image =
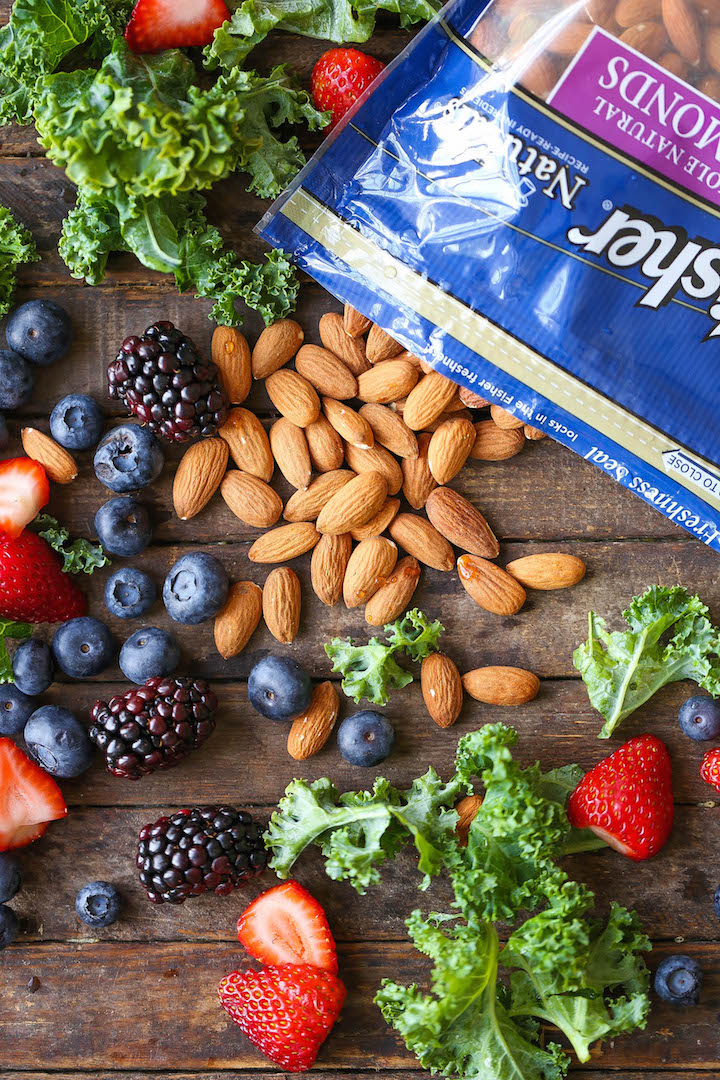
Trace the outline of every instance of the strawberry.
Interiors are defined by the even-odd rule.
[[[26,530],[17,539],[0,542],[0,618],[32,623],[64,621],[85,614],[86,598],[68,575],[62,572],[62,563],[48,543],[34,532]]]
[[[665,743],[651,735],[644,735],[630,740],[588,772],[570,796],[568,814],[571,824],[579,828],[589,828],[614,848],[635,861],[641,861],[655,855],[669,839],[673,821],[672,779],[670,758]]]
[[[150,53],[172,48],[203,46],[212,42],[215,30],[232,16],[223,0],[138,0],[134,7],[125,31],[125,37],[131,50],[137,53]]]
[[[49,483],[44,468],[37,462],[27,457],[10,459],[0,462],[0,539],[11,539],[17,537],[28,523],[34,519],[42,507],[47,504],[49,497]]]
[[[715,788],[716,791],[720,792],[720,748],[712,749],[705,753],[701,763],[700,772],[701,779]]]
[[[334,127],[368,86],[385,67],[382,62],[354,48],[332,48],[321,56],[314,66],[311,77],[311,91],[314,103],[319,110],[332,113],[330,128]]]
[[[50,822],[64,817],[67,813],[67,808],[58,786],[50,776],[35,764],[8,738],[0,738],[0,852],[25,846],[42,836]]]
[[[221,1005],[254,1045],[274,1063],[290,1072],[304,1072],[313,1066],[319,1048],[337,1019],[346,997],[345,985],[333,974],[310,965],[283,964],[269,966],[260,971],[250,970],[232,972],[221,981],[219,991]]]
[[[245,909],[238,922],[238,939],[252,957],[265,964],[311,964],[337,975],[338,967],[335,943],[323,908],[313,896],[296,881],[290,880],[264,892]]]

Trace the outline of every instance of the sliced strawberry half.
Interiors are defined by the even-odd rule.
[[[212,42],[214,31],[230,18],[230,13],[223,0],[137,0],[124,34],[129,46],[135,53],[149,53],[162,51],[166,49],[206,45]]]
[[[0,738],[0,852],[25,846],[42,836],[50,822],[66,816],[67,808],[59,788],[53,779],[33,762],[8,738]]]
[[[47,504],[49,497],[49,488],[48,477],[42,465],[27,457],[8,459],[0,463],[0,539],[13,539],[20,535],[26,525],[34,519],[42,508]]]
[[[324,910],[317,900],[297,881],[290,880],[263,893],[245,909],[238,922],[238,936],[241,943],[252,956],[263,964],[309,964],[335,974],[338,970],[336,947]]]

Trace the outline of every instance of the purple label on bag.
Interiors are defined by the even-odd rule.
[[[597,26],[547,99],[557,110],[620,150],[674,182],[720,206],[720,105],[643,55],[630,48]]]

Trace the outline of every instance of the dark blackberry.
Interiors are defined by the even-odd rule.
[[[149,327],[143,336],[132,335],[124,340],[117,357],[108,367],[108,391],[110,396],[122,400],[128,409],[155,433],[170,441],[185,442],[198,436],[214,436],[227,417],[229,404],[216,364],[203,358],[193,341],[184,335],[170,322],[158,322]]]
[[[139,835],[137,858],[140,880],[152,902],[177,904],[208,891],[226,895],[263,871],[268,863],[262,831],[249,814],[229,807],[208,807],[181,810],[170,816],[144,826]]]
[[[214,730],[217,700],[206,681],[184,677],[172,678],[158,676],[149,678],[143,686],[133,686],[124,695],[112,698],[109,702],[96,701],[91,713],[90,738],[104,754],[108,771],[115,775],[134,780],[160,769],[172,767],[194,750],[200,747]]]

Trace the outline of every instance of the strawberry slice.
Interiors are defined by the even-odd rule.
[[[20,535],[26,525],[35,518],[41,508],[47,504],[49,497],[49,488],[48,477],[42,465],[27,457],[8,459],[0,463],[0,539],[13,539]]]
[[[8,738],[0,738],[0,852],[25,846],[43,835],[50,822],[66,816],[67,808],[59,788],[53,779],[33,762]]]
[[[150,53],[172,48],[203,46],[212,42],[214,31],[230,18],[230,13],[223,0],[137,0],[124,34],[131,50],[137,53]]]
[[[264,892],[245,909],[238,922],[238,938],[247,951],[256,959],[264,964],[309,964],[335,974],[338,970],[336,947],[324,910],[317,900],[297,881],[290,880]]]

